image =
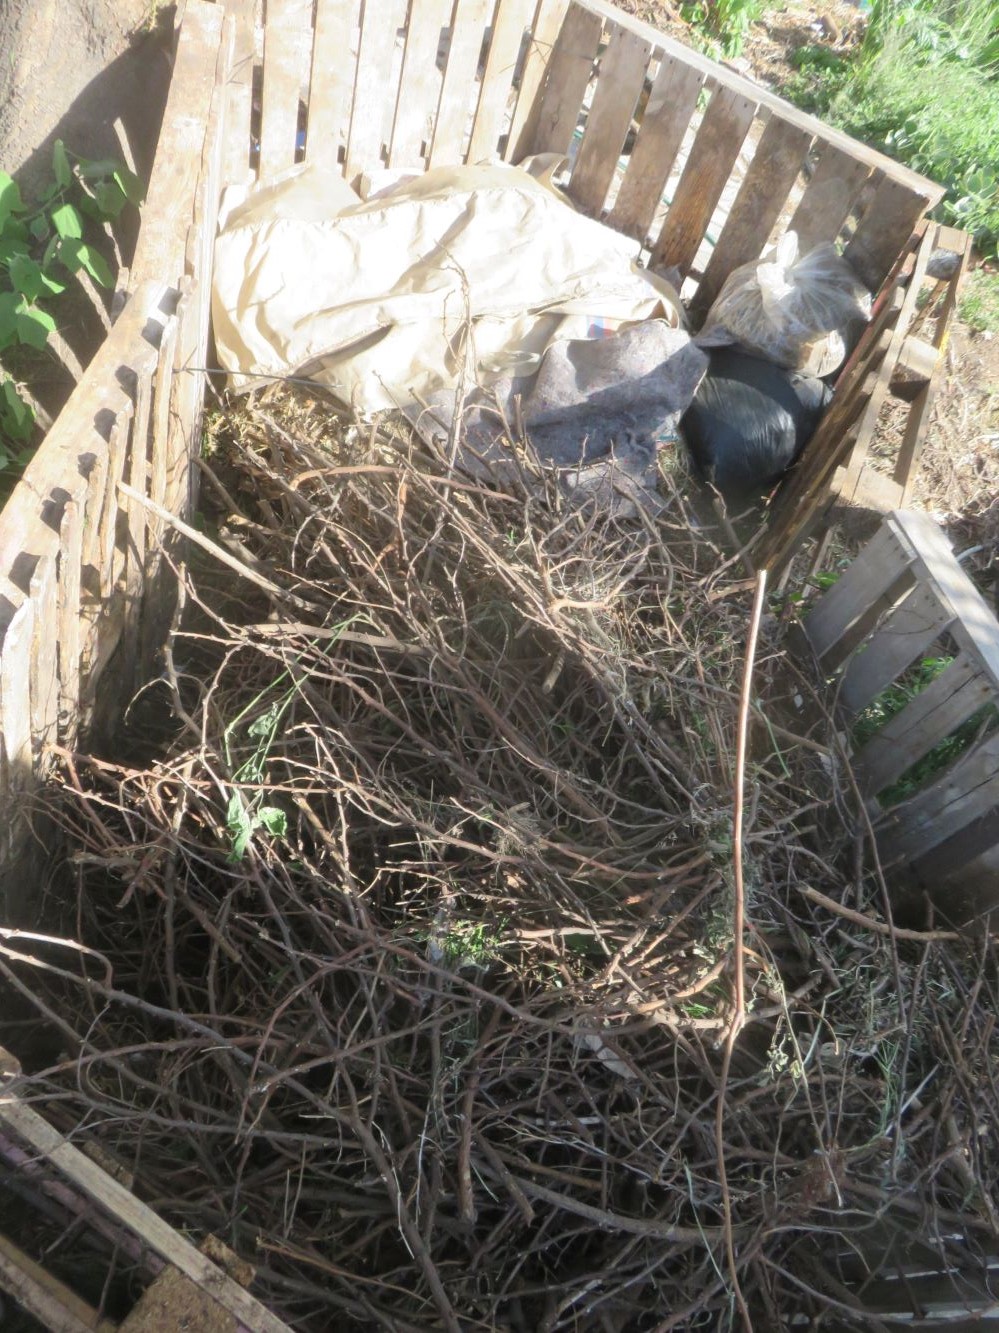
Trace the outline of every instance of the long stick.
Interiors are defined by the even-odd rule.
[[[726,1095],[730,1068],[735,1042],[745,1022],[744,930],[745,926],[745,899],[743,865],[743,836],[745,768],[754,663],[766,589],[766,568],[757,572],[755,597],[748,633],[738,719],[734,783],[733,836],[734,906],[733,919],[735,983],[734,1010],[726,1041],[717,1102],[715,1132],[719,1176],[723,1205],[723,1220],[727,1261],[732,1289],[740,1312],[744,1329],[752,1333],[752,1322],[739,1281],[733,1229],[731,1196],[727,1179],[724,1143],[724,1124]]]

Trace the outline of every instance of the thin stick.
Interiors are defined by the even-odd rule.
[[[904,928],[885,922],[878,921],[865,913],[852,909],[807,885],[796,885],[797,892],[834,913],[857,925],[878,934],[916,943],[955,942],[968,939],[967,934],[951,930],[931,930],[923,931]]]
[[[735,1042],[745,1022],[745,896],[743,866],[743,835],[745,768],[753,672],[760,624],[765,599],[767,570],[760,569],[756,578],[756,589],[747,642],[739,709],[734,783],[733,832],[734,908],[733,918],[735,983],[734,1010],[725,1046],[716,1111],[715,1132],[719,1177],[723,1206],[723,1224],[727,1262],[732,1288],[745,1330],[752,1333],[752,1322],[739,1280],[735,1249],[731,1196],[728,1184],[725,1158],[724,1125],[727,1086]]]

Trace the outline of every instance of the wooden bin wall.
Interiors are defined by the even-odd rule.
[[[98,703],[98,689],[120,717],[131,696],[139,660],[149,659],[151,627],[164,619],[157,591],[166,530],[162,513],[182,513],[189,504],[189,463],[199,435],[208,339],[208,267],[218,199],[224,89],[232,30],[220,5],[188,0],[176,47],[173,77],[123,310],[0,514],[0,868],[0,904],[14,914],[27,906],[22,870],[29,842],[22,798],[42,771],[53,746],[72,746]],[[107,671],[115,659],[110,689]]]
[[[839,708],[851,731],[858,717],[889,688],[904,682],[909,669],[928,654],[953,657],[948,666],[856,750],[852,761],[872,818],[881,862],[888,869],[911,866],[918,881],[950,916],[999,908],[999,732],[989,726],[999,706],[999,621],[955,557],[941,529],[929,515],[896,510],[806,619],[805,632],[825,671],[834,677]],[[969,731],[971,744],[946,765],[931,765],[932,772],[899,804],[884,799],[895,784],[962,727]]]

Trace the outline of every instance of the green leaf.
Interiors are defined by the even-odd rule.
[[[0,171],[0,228],[2,228],[11,214],[25,210],[18,185],[8,173]]]
[[[55,331],[55,320],[45,311],[22,300],[15,312],[16,333],[21,342],[38,350],[43,349],[47,342],[49,334]]]
[[[267,806],[261,806],[258,811],[255,822],[273,836],[282,838],[287,832],[287,817],[285,811],[277,807]]]
[[[45,216],[41,214],[31,222],[29,229],[32,237],[37,241],[45,240],[49,236],[50,228],[48,221]]]
[[[57,184],[61,187],[67,187],[71,184],[73,176],[72,169],[64,144],[61,139],[56,139],[53,148],[53,171]]]
[[[45,288],[41,268],[29,256],[19,254],[14,256],[10,264],[10,277],[15,290],[21,293],[30,301],[35,301]]]
[[[80,239],[83,235],[82,219],[77,209],[72,204],[62,204],[52,212],[51,217],[52,223],[59,237]]]
[[[107,262],[99,252],[89,245],[81,244],[78,248],[78,256],[83,267],[95,282],[110,289],[114,284],[114,276]]]
[[[5,348],[13,343],[17,338],[17,321],[16,314],[21,298],[15,292],[0,292],[0,349]]]
[[[122,166],[116,169],[113,174],[113,179],[115,183],[121,190],[129,202],[138,206],[144,198],[144,187],[140,178],[126,167]]]
[[[41,281],[44,288],[48,293],[58,295],[66,290],[65,284],[60,282],[43,271],[41,273]]]
[[[227,859],[231,862],[239,862],[246,852],[252,837],[253,824],[241,795],[238,791],[233,791],[227,807],[226,826],[230,839],[231,849]]]
[[[20,256],[27,256],[29,252],[26,244],[22,241],[5,237],[0,243],[0,264],[10,266],[15,259]]]
[[[116,159],[106,158],[108,159],[78,159],[77,165],[80,176],[87,181],[113,178],[116,172],[121,169],[121,163]]]
[[[34,412],[30,405],[22,399],[13,381],[6,379],[0,385],[0,424],[6,434],[15,440],[23,442],[30,439],[34,424]],[[3,457],[0,467],[4,467],[12,460],[8,451],[3,450]]]
[[[97,208],[102,219],[117,219],[128,201],[125,194],[119,185],[115,182],[101,181],[94,186],[94,198]]]

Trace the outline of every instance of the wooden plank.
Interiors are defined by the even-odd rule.
[[[921,564],[920,577],[924,582],[931,583],[939,599],[948,609],[955,622],[954,636],[962,646],[973,652],[995,687],[999,692],[999,624],[993,611],[978,588],[955,557],[945,533],[930,515],[917,511],[896,511],[890,521],[918,553]]]
[[[146,510],[135,501],[127,497],[121,505],[126,518],[125,604],[125,624],[123,634],[124,658],[135,672],[139,672],[139,621],[146,560]],[[138,376],[130,449],[127,451],[128,481],[134,491],[146,496],[149,465],[148,457],[153,388],[151,373]]]
[[[661,60],[620,190],[608,220],[616,229],[645,243],[659,206],[673,165],[696,106],[704,78],[702,72],[665,55]]]
[[[888,613],[879,629],[852,658],[845,671],[838,695],[840,704],[854,714],[859,712],[921,656],[948,628],[953,618],[948,608],[941,606],[935,590],[920,582],[909,593],[902,602]]]
[[[165,326],[160,345],[160,353],[156,371],[153,403],[149,479],[149,493],[158,504],[163,505],[167,484],[169,450],[171,391],[178,334],[177,318],[172,316]],[[153,568],[159,564],[159,545],[162,535],[162,525],[157,519],[148,519],[147,580]]]
[[[887,176],[879,185],[871,202],[845,251],[845,257],[871,291],[877,291],[897,256],[919,220],[935,201],[930,190],[915,191]]]
[[[30,683],[32,747],[36,765],[42,757],[45,747],[56,743],[58,735],[59,693],[58,685],[59,645],[56,631],[58,627],[58,573],[56,552],[51,552],[40,559],[31,579],[29,596],[35,607],[31,652]]]
[[[507,112],[512,84],[524,37],[535,9],[535,0],[499,0],[496,13],[466,160],[473,164],[493,158],[499,152],[499,142]]]
[[[895,585],[911,563],[912,553],[900,539],[895,529],[883,523],[873,538],[861,550],[833,586],[825,592],[803,622],[803,627],[817,657],[828,659],[824,664],[826,671],[837,663],[831,655],[852,625],[862,616],[870,605]]]
[[[267,0],[264,36],[263,83],[262,87],[259,176],[262,181],[294,165],[299,114],[299,103],[304,70],[302,60],[308,31],[311,27],[312,0]]]
[[[73,498],[66,502],[59,534],[58,602],[55,621],[59,648],[59,740],[70,747],[75,743],[79,725],[81,632],[80,620],[83,519],[82,505]]]
[[[28,1314],[38,1320],[49,1333],[114,1333],[115,1325],[103,1318],[64,1283],[55,1278],[5,1235],[0,1234],[0,1287]]]
[[[603,29],[603,20],[574,4],[569,10],[552,52],[531,151],[536,153],[545,152],[567,153],[577,126],[584,95],[591,79]]]
[[[117,485],[123,476],[125,448],[129,437],[132,411],[129,403],[129,408],[117,417],[111,431],[108,448],[108,468],[104,500],[99,522],[97,558],[101,597],[105,602],[111,595],[117,580],[116,560],[118,516],[119,507]]]
[[[187,234],[193,215],[194,201],[214,86],[225,11],[223,6],[203,0],[188,0],[179,36],[174,68],[155,160],[142,213],[142,223],[130,274],[130,289],[134,291],[145,282],[171,280],[181,274]]]
[[[517,164],[532,151],[531,146],[535,140],[543,92],[549,72],[550,61],[556,40],[569,6],[569,0],[538,0],[538,6],[520,80],[519,90],[504,151],[504,159]]]
[[[798,234],[798,255],[803,256],[820,243],[833,241],[838,235],[861,189],[871,172],[870,164],[829,143],[821,145],[814,172],[787,227]],[[890,256],[893,261],[902,245],[901,243]]]
[[[907,801],[893,808],[890,817],[877,828],[879,852],[888,863],[915,859],[926,854],[945,840],[952,838],[974,821],[990,813],[999,803],[999,735],[993,734],[957,760],[939,779]]]
[[[807,133],[778,116],[772,116],[764,128],[752,160],[698,286],[691,308],[695,315],[703,318],[732,270],[759,257],[797,179],[812,141]]]
[[[756,111],[756,102],[726,88],[720,88],[712,96],[696,135],[659,237],[652,247],[652,264],[662,268],[677,268],[681,274],[686,274],[701,244],[712,216],[728,180]]]
[[[609,22],[620,22],[671,57],[700,72],[704,78],[747,99],[757,101],[760,107],[777,113],[812,136],[836,145],[916,193],[927,196],[931,208],[943,198],[944,188],[810,115],[800,111],[770,91],[660,32],[650,24],[625,14],[610,0],[574,0],[574,4]]]
[[[355,185],[361,173],[384,166],[383,149],[387,117],[393,112],[395,103],[393,78],[395,37],[405,15],[405,5],[398,0],[380,0],[374,4],[367,0],[364,5],[358,59],[346,153],[345,177],[350,185]]]
[[[309,99],[306,161],[330,169],[338,168],[340,151],[346,145],[355,72],[353,55],[359,30],[359,0],[317,0]]]
[[[598,80],[569,187],[569,194],[582,210],[594,216],[600,215],[612,183],[643,85],[652,50],[651,44],[619,25],[611,27],[607,49],[600,58]]]
[[[252,91],[255,56],[255,0],[227,0],[227,12],[234,24],[234,37],[232,67],[227,81],[226,132],[226,148],[224,174],[226,183],[243,183],[250,178]]]
[[[491,16],[494,0],[463,0],[456,7],[451,27],[451,38],[429,156],[430,167],[460,163],[476,95],[475,82],[479,58],[483,45],[486,26]]]
[[[3,754],[6,762],[5,791],[20,790],[29,784],[33,769],[31,734],[31,708],[30,683],[35,611],[34,605],[28,596],[16,611],[5,633],[0,658],[0,733],[3,737]]]
[[[435,118],[440,101],[441,77],[435,65],[443,31],[449,21],[453,0],[422,0],[420,4],[413,5],[408,22],[399,93],[389,156],[390,166],[412,166],[420,164],[432,140]]]
[[[890,785],[985,703],[995,697],[995,692],[971,655],[962,654],[899,712],[890,718],[874,737],[854,755],[854,764],[866,791],[873,796]]]
[[[54,1129],[34,1110],[15,1098],[0,1099],[0,1120],[46,1159],[52,1166],[164,1259],[202,1288],[221,1307],[235,1315],[251,1333],[290,1333],[289,1326],[279,1319],[154,1212]]]

